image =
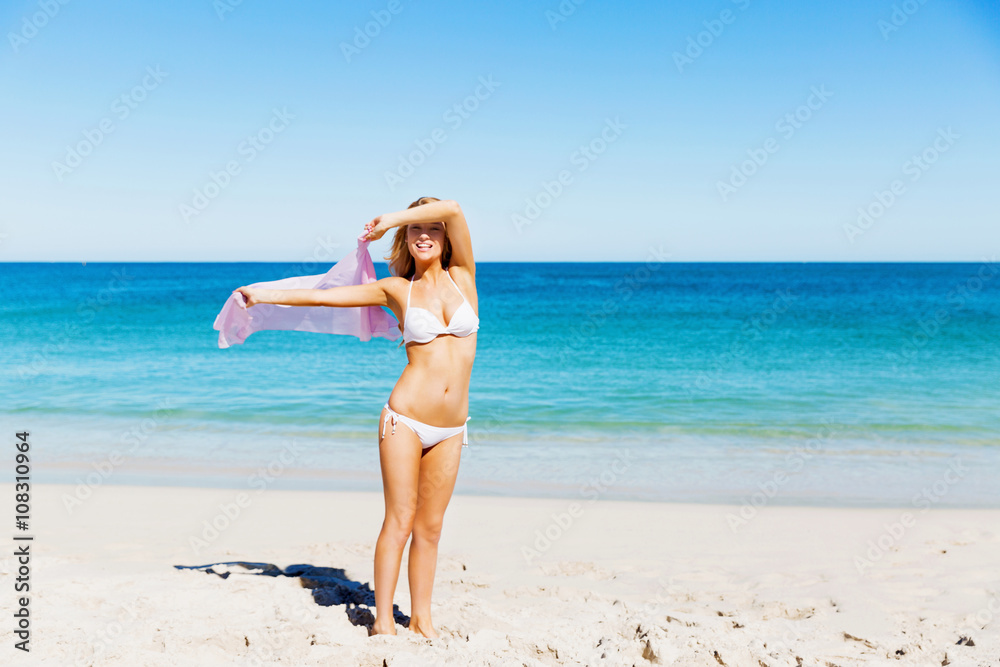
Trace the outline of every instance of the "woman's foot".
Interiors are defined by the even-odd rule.
[[[423,622],[418,619],[411,617],[408,627],[410,630],[427,638],[433,639],[440,637],[429,621]]]
[[[385,635],[396,635],[395,623],[391,622],[387,623],[376,620],[373,624],[368,636],[371,636],[380,634]]]

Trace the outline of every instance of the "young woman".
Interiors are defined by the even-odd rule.
[[[408,562],[408,576],[412,606],[409,629],[430,638],[438,636],[432,624],[430,603],[443,518],[456,481],[462,446],[467,444],[468,394],[479,323],[475,270],[470,232],[462,210],[455,201],[421,197],[405,210],[379,216],[366,225],[368,240],[377,240],[392,228],[397,228],[388,258],[392,276],[369,284],[313,290],[273,290],[239,287],[249,307],[262,303],[304,306],[352,307],[377,305],[389,307],[401,324],[408,362],[381,412],[378,435],[386,514],[375,549],[374,576],[376,615],[371,634],[396,634],[393,612],[393,599],[405,544],[411,538]]]

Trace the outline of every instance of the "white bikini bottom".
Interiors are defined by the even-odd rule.
[[[396,412],[386,403],[384,407],[387,411],[383,421],[382,434],[384,438],[386,422],[392,421],[392,434],[394,434],[397,421],[409,426],[421,442],[423,450],[439,443],[445,439],[463,433],[463,447],[468,447],[468,436],[467,423],[457,427],[438,427],[429,425]],[[465,422],[472,418],[468,417]]]

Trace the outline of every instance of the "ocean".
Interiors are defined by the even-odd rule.
[[[478,267],[480,331],[470,393],[470,446],[463,451],[456,493],[691,502],[859,506],[1000,507],[1000,264],[987,259],[977,263],[481,263]],[[34,482],[73,483],[85,492],[106,484],[169,484],[201,486],[381,490],[376,437],[379,413],[407,359],[395,342],[299,332],[264,331],[229,349],[218,349],[213,320],[232,290],[240,285],[327,270],[280,263],[8,263],[0,265],[0,346],[2,350],[0,428],[10,442],[18,431],[31,432]]]

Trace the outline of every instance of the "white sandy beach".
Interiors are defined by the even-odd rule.
[[[1000,665],[1000,510],[765,507],[734,531],[731,506],[493,497],[455,495],[446,515],[434,595],[434,621],[441,638],[428,640],[398,625],[396,637],[368,637],[363,611],[348,605],[321,606],[297,576],[258,576],[240,566],[214,568],[228,578],[173,567],[231,561],[341,568],[349,586],[371,585],[373,549],[383,516],[381,494],[295,491],[221,489],[103,486],[70,512],[63,503],[72,486],[38,485],[33,488],[31,562],[31,653],[17,652],[9,610],[15,606],[13,545],[0,562],[2,665],[107,665],[485,665],[819,665]],[[404,615],[409,612],[405,554],[395,600]],[[205,531],[206,520],[224,527],[217,535]],[[4,484],[1,497],[13,498],[13,485]]]

